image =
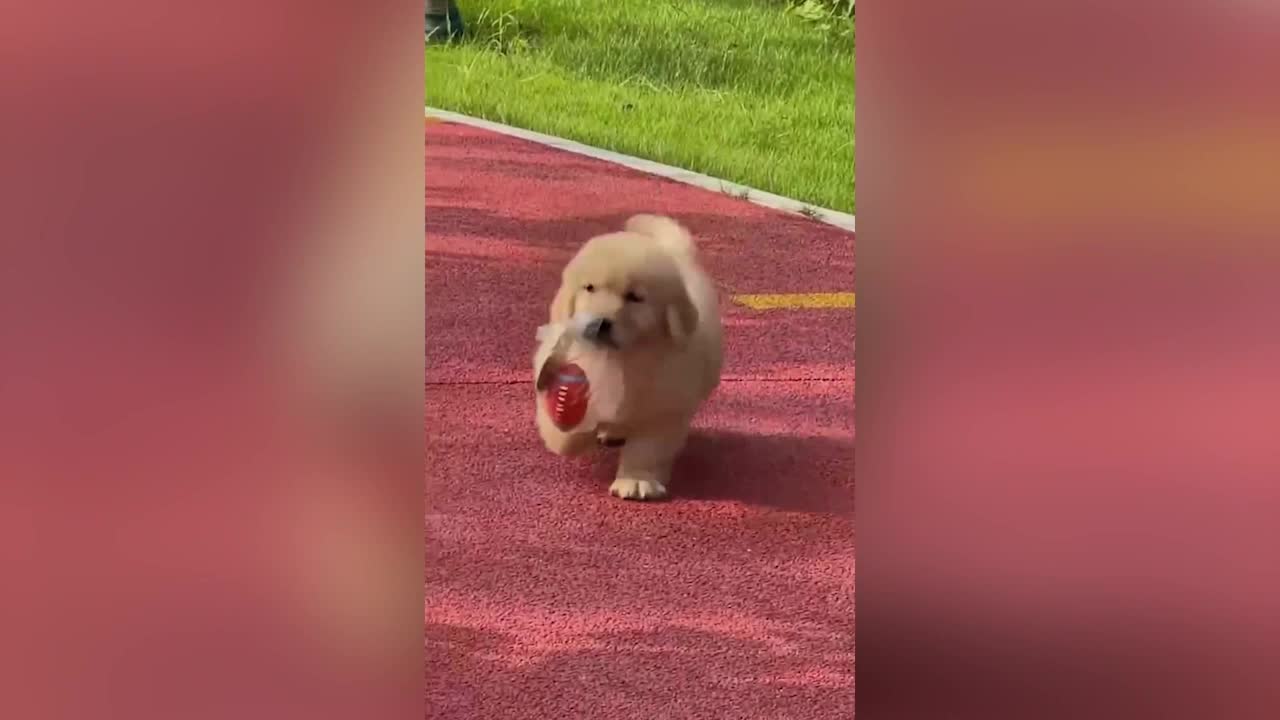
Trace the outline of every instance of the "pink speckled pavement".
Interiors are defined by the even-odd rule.
[[[426,126],[426,454],[426,715],[437,720],[715,719],[846,720],[853,715],[854,617],[854,314],[851,309],[753,311],[729,302],[734,294],[852,291],[855,237],[849,233],[808,219],[510,137],[448,122]],[[607,493],[615,459],[608,450],[586,460],[562,460],[541,447],[532,419],[531,350],[563,264],[581,242],[641,211],[675,216],[696,234],[705,263],[723,290],[727,356],[723,383],[696,423],[695,434],[677,466],[669,503],[623,502]]]

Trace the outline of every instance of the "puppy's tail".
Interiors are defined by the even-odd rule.
[[[672,254],[687,256],[691,258],[696,256],[696,247],[691,235],[684,227],[670,217],[648,214],[640,214],[632,217],[625,223],[625,230],[654,238],[663,249]]]

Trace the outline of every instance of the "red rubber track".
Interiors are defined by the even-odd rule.
[[[426,136],[427,461],[426,700],[429,718],[553,720],[651,718],[846,720],[852,715],[854,646],[853,393],[854,312],[849,309],[752,311],[729,302],[732,294],[852,291],[855,237],[825,224],[520,139],[450,123],[427,123]],[[530,368],[534,329],[543,322],[563,264],[580,243],[595,233],[619,229],[626,216],[653,211],[677,217],[695,233],[706,265],[723,290],[727,353],[725,380],[696,423],[695,434],[676,468],[671,501],[650,504],[618,501],[606,492],[616,458],[608,451],[583,461],[558,458],[542,448],[533,426]]]

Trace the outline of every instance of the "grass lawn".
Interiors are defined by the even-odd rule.
[[[850,32],[840,33],[786,12],[783,0],[458,0],[470,37],[461,43],[426,48],[426,104],[550,134],[692,170],[836,210],[854,212],[854,39],[849,20],[833,21]]]

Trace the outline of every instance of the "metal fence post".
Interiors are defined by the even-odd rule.
[[[461,37],[464,31],[463,19],[457,7],[455,0],[425,0],[425,38],[427,42],[447,41]]]

